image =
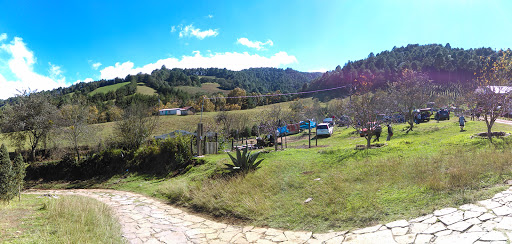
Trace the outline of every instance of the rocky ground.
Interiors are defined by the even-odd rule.
[[[298,231],[290,231],[258,227],[229,225],[212,221],[183,211],[154,199],[138,194],[123,191],[92,189],[66,190],[33,190],[26,192],[30,194],[71,195],[80,195],[94,198],[112,207],[121,224],[124,238],[130,243],[451,243],[509,243],[512,239],[512,188],[497,194],[493,198],[476,203],[463,205],[458,208],[447,208],[435,211],[431,214],[410,220],[400,220],[385,224],[349,231],[322,233],[317,233]]]

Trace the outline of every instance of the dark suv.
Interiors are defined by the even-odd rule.
[[[437,112],[436,112],[435,116],[435,120],[449,120],[450,118],[450,113],[449,111],[445,109],[442,109]]]

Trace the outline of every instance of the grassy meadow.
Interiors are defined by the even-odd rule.
[[[0,243],[124,243],[121,234],[120,227],[108,206],[96,200],[85,197],[71,196],[63,196],[57,199],[45,197],[41,198],[36,195],[23,194],[21,201],[14,200],[8,204],[0,204]]]
[[[387,143],[384,147],[368,150],[355,150],[356,144],[366,144],[351,128],[347,129],[338,128],[333,137],[318,140],[318,147],[306,149],[307,139],[289,144],[287,150],[262,154],[262,168],[245,177],[225,178],[214,177],[216,173],[229,158],[224,154],[207,156],[208,163],[184,175],[161,183],[157,191],[172,202],[215,215],[244,219],[253,224],[289,229],[319,231],[348,229],[423,215],[444,207],[460,205],[490,196],[504,188],[499,186],[505,179],[512,179],[512,167],[510,147],[511,139],[497,139],[495,145],[489,145],[485,139],[471,138],[474,133],[485,131],[484,122],[467,122],[466,132],[460,132],[455,120],[439,122],[432,122],[420,125],[406,136],[402,130],[406,125],[396,126],[395,135],[391,141],[385,142],[385,132],[380,143]],[[511,131],[509,126],[497,125],[495,130]],[[307,198],[312,198],[312,202],[304,203]]]
[[[143,84],[145,83],[138,83],[137,87],[136,88],[136,93],[146,95],[153,95],[157,94],[156,90],[152,88],[145,85]]]
[[[202,87],[188,86],[177,86],[176,88],[181,90],[190,94],[194,94],[201,93],[211,94],[219,92],[226,94],[230,92],[229,90],[223,90],[218,87],[221,86],[217,83],[204,83],[200,86]]]
[[[92,96],[98,93],[105,93],[105,94],[109,92],[110,91],[115,91],[120,88],[130,83],[131,82],[121,82],[123,83],[119,83],[112,85],[106,86],[98,88],[88,94],[91,96]]]
[[[393,125],[395,133],[391,141],[386,142],[387,131],[385,127],[380,140],[382,147],[365,150],[356,150],[356,145],[365,145],[365,139],[359,136],[353,128],[336,127],[333,137],[318,139],[318,146],[312,141],[313,148],[307,148],[308,136],[302,133],[288,137],[287,149],[276,151],[269,147],[259,156],[264,159],[260,169],[243,177],[225,177],[221,175],[225,163],[229,163],[229,158],[225,153],[204,156],[205,164],[196,166],[183,175],[168,179],[161,179],[131,174],[114,177],[107,181],[65,182],[52,182],[37,185],[43,188],[103,187],[137,192],[167,200],[172,203],[179,205],[223,219],[235,219],[251,225],[322,232],[330,230],[344,230],[388,222],[399,219],[416,217],[444,207],[455,206],[487,198],[506,187],[502,182],[512,178],[512,137],[497,138],[492,145],[486,139],[475,137],[476,133],[487,131],[484,121],[468,121],[464,132],[460,132],[456,116],[448,121],[432,121],[415,126],[414,130],[405,134],[406,124]],[[197,114],[190,116],[157,116],[159,126],[154,134],[158,135],[179,129],[194,131],[201,116]],[[105,138],[110,137],[115,123],[95,124],[97,133],[94,138]],[[270,105],[250,110],[229,112],[257,116]],[[495,123],[493,131],[512,132],[512,126]],[[212,123],[216,112],[203,113],[203,123]],[[303,203],[307,198],[313,198],[309,203]],[[287,108],[289,103],[280,104]]]
[[[206,163],[195,167],[184,175],[169,179],[157,179],[136,175],[116,177],[102,183],[51,183],[40,187],[64,188],[69,187],[102,187],[133,191],[165,199],[172,203],[224,219],[235,219],[251,225],[322,232],[330,230],[345,230],[419,216],[444,207],[455,206],[487,198],[504,189],[503,181],[512,178],[511,146],[512,138],[495,139],[493,146],[486,139],[471,137],[476,133],[485,131],[485,123],[481,121],[468,121],[465,131],[461,133],[455,117],[448,121],[423,123],[414,128],[409,134],[405,134],[405,124],[394,126],[395,134],[390,142],[385,141],[387,134],[385,129],[381,139],[383,147],[367,150],[355,150],[356,145],[365,145],[364,138],[359,137],[352,128],[337,127],[333,137],[318,139],[318,146],[308,149],[307,135],[301,134],[290,136],[288,148],[276,152],[269,148],[259,156],[264,159],[260,169],[243,177],[220,177],[224,164],[230,162],[226,153],[205,156]],[[509,125],[495,124],[494,131],[512,131]],[[314,199],[308,203],[303,202],[309,198]]]

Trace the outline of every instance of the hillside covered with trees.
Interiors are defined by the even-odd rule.
[[[66,103],[66,100],[73,96],[86,95],[93,95],[88,99],[94,101],[124,100],[128,96],[135,94],[137,83],[141,83],[156,90],[158,96],[156,100],[160,99],[161,102],[175,101],[179,100],[182,103],[194,98],[189,94],[176,88],[178,86],[194,86],[199,87],[204,83],[218,83],[223,90],[232,90],[239,87],[249,93],[264,94],[279,91],[282,93],[294,92],[302,89],[305,83],[309,83],[312,80],[319,77],[322,73],[310,73],[297,71],[290,68],[286,69],[270,68],[254,68],[238,71],[233,71],[225,69],[213,68],[205,68],[183,69],[176,68],[168,69],[163,65],[162,68],[155,70],[150,74],[146,74],[128,75],[124,78],[117,78],[109,80],[103,80],[87,83],[83,82],[64,88],[59,88],[46,92],[44,92],[62,101],[59,103]],[[126,82],[130,82],[130,83],[114,91],[110,91],[106,93],[90,93],[99,88]],[[15,98],[10,98],[0,104],[11,101]],[[120,102],[123,104],[127,102]]]
[[[117,78],[109,80],[101,80],[87,83],[83,82],[67,87],[41,92],[49,97],[58,108],[78,100],[86,102],[97,117],[91,121],[100,122],[116,121],[119,116],[117,110],[125,109],[134,103],[142,103],[152,107],[178,107],[191,106],[200,107],[199,103],[203,101],[202,96],[227,96],[221,92],[210,94],[208,92],[191,94],[177,87],[181,86],[200,87],[205,83],[218,83],[220,89],[230,91],[229,96],[237,96],[295,92],[304,88],[314,79],[319,77],[322,73],[314,73],[300,72],[292,69],[264,68],[254,68],[238,71],[217,68],[171,69],[163,66],[149,74],[128,75],[124,78]],[[215,104],[207,107],[213,110],[223,110],[244,109],[276,102],[286,101],[292,98],[283,96],[269,99],[238,99],[233,101],[226,99],[214,100]],[[137,86],[145,86],[155,90],[155,95],[150,95],[137,93]],[[0,101],[0,107],[9,104],[15,104],[20,98],[15,97]],[[98,88],[108,87],[113,85],[116,89],[106,89],[108,92],[98,92]]]
[[[482,67],[482,58],[491,56],[494,60],[499,54],[499,53],[490,48],[478,48],[472,49],[452,48],[448,42],[446,45],[434,44],[425,45],[411,44],[404,47],[394,47],[389,51],[384,51],[377,54],[371,53],[365,59],[354,61],[348,61],[342,68],[339,64],[334,70],[325,73],[310,84],[308,90],[315,90],[321,88],[329,88],[343,86],[347,86],[347,89],[338,90],[333,92],[328,92],[316,95],[326,101],[330,98],[348,95],[362,83],[369,83],[375,88],[381,88],[385,87],[387,83],[398,80],[403,70],[408,69],[426,74],[433,83],[443,86],[455,83],[463,83],[472,82]]]

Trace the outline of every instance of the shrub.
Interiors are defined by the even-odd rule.
[[[259,156],[259,152],[256,153],[251,155],[251,152],[248,152],[248,148],[244,148],[241,153],[239,149],[236,150],[236,158],[232,156],[232,155],[228,153],[228,154],[231,159],[233,164],[224,164],[228,167],[227,169],[232,173],[239,173],[246,174],[251,171],[258,169],[260,164],[263,160],[264,159],[262,159],[257,162],[256,161],[257,157]]]
[[[190,146],[191,136],[177,136],[174,138],[168,138],[164,140],[153,141],[150,145],[142,147],[136,151],[131,167],[136,171],[161,175],[166,175],[171,172],[175,173],[182,173],[194,163],[192,152]]]
[[[77,168],[78,170],[76,177],[79,178],[91,178],[97,176],[110,176],[119,173],[123,172],[127,167],[127,162],[131,159],[131,154],[127,151],[120,149],[107,149],[97,154],[96,154],[80,163]]]
[[[19,198],[21,193],[21,191],[22,187],[23,188],[26,166],[21,155],[22,154],[18,154],[15,159],[13,163],[13,177],[12,181],[14,184],[14,192]]]
[[[0,148],[0,201],[9,202],[14,196],[14,191],[15,185],[13,181],[14,175],[12,169],[12,163],[9,157],[8,150],[3,143]]]

